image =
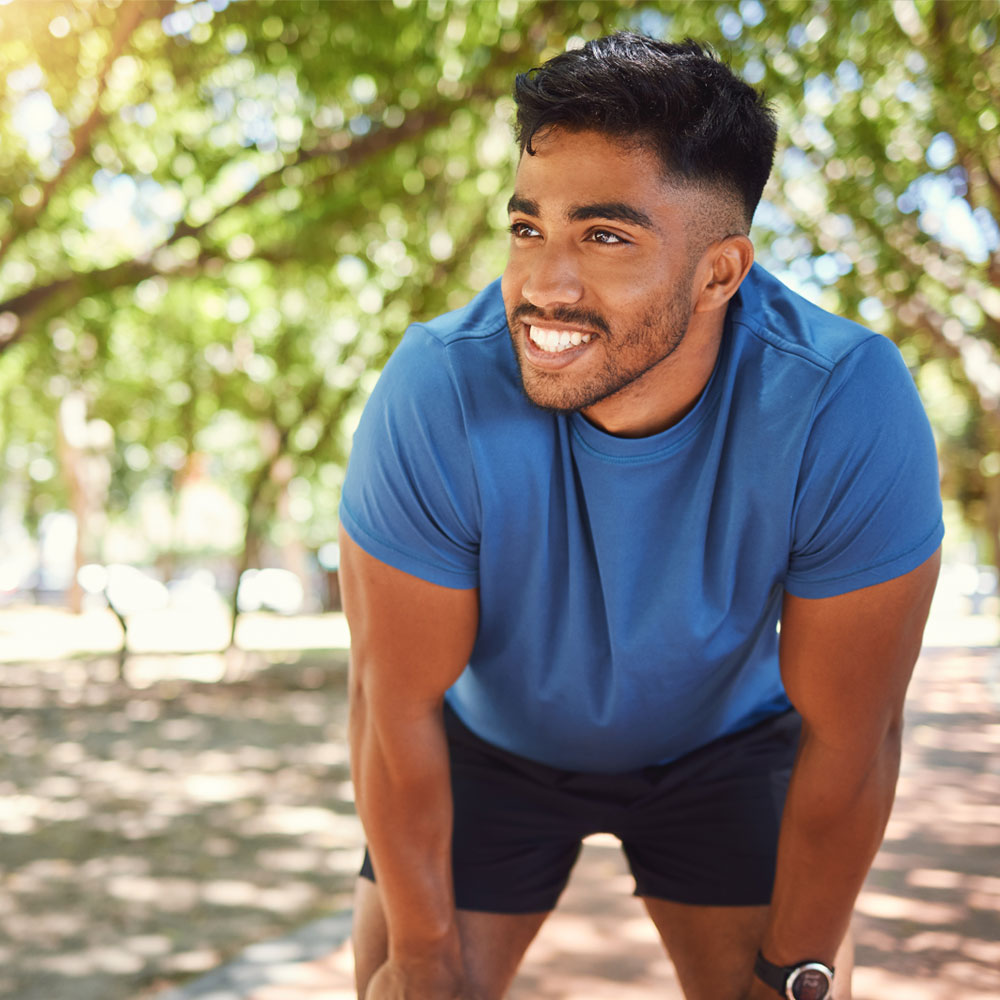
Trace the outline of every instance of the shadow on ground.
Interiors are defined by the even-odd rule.
[[[362,835],[354,814],[347,762],[345,705],[346,655],[341,651],[268,664],[262,659],[241,680],[219,684],[167,679],[134,691],[116,682],[114,658],[0,665],[0,735],[4,748],[0,776],[0,995],[28,1000],[137,1000],[188,976],[213,968],[249,943],[276,937],[321,915],[348,906]],[[156,667],[148,659],[137,665],[148,679]]]
[[[908,702],[905,750],[895,808],[885,839],[858,906],[857,931],[860,996],[897,996],[912,1000],[1000,1000],[1000,696],[996,682],[997,654],[995,650],[958,651],[926,651],[917,669]]]
[[[347,905],[362,842],[348,783],[344,703],[345,655],[340,652],[271,663],[239,680],[212,684],[173,679],[130,691],[113,682],[113,660],[0,666],[0,733],[6,752],[0,771],[0,995],[26,1000],[144,1000],[159,989],[216,966],[255,941],[277,968],[290,959],[276,938]],[[909,698],[905,753],[896,809],[857,910],[857,1000],[1000,1000],[1000,689],[996,650],[932,650],[920,661]],[[620,1000],[624,997],[679,998],[676,980],[636,899],[617,848],[601,841],[588,846],[590,863],[581,866],[556,917],[545,926],[511,992],[511,1000]],[[331,956],[287,970],[288,984],[245,987],[243,1000],[288,1000],[351,995],[349,954],[342,947]]]

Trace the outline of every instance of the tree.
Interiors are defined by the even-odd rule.
[[[789,142],[769,192],[776,221],[770,252],[827,307],[858,319],[897,340],[916,378],[939,438],[945,491],[979,532],[984,557],[1000,567],[1000,233],[1000,56],[997,45],[1000,7],[995,1],[899,0],[891,4],[781,4],[767,7],[767,25],[778,33],[764,40],[764,83],[777,97]]]
[[[281,495],[294,492],[296,518],[313,544],[331,536],[350,416],[412,316],[437,312],[494,269],[480,245],[509,157],[500,95],[509,87],[509,72],[528,38],[537,49],[559,7],[543,4],[521,17],[515,4],[397,8],[389,4],[135,4],[14,2],[0,9],[0,58],[6,71],[8,112],[0,122],[0,166],[16,197],[0,200],[0,344],[6,416],[0,446],[34,477],[34,514],[65,501],[33,458],[54,454],[54,402],[75,391],[116,431],[112,505],[129,512],[151,483],[166,490],[206,453],[239,494],[247,513],[237,572],[252,562]],[[108,557],[93,538],[89,558]]]
[[[508,94],[513,74],[609,30],[630,26],[664,38],[702,37],[777,102],[783,132],[776,169],[754,228],[763,260],[819,302],[897,339],[929,405],[941,446],[947,490],[1000,553],[1000,427],[997,423],[998,212],[997,1],[797,2],[629,3],[412,0],[345,3],[181,0],[9,0],[0,4],[0,366],[0,447],[30,522],[67,503],[72,475],[59,475],[56,442],[58,401],[79,392],[89,417],[114,428],[108,522],[134,529],[82,540],[84,557],[176,560],[205,554],[206,541],[179,537],[170,508],[142,521],[150,495],[174,496],[202,470],[226,484],[244,512],[240,529],[212,543],[235,560],[234,582],[269,541],[279,547],[295,535],[314,548],[331,537],[350,432],[366,393],[408,322],[457,305],[501,271],[504,251],[504,200],[514,165]]]

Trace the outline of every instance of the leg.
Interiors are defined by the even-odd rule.
[[[764,906],[700,906],[675,903],[650,897],[642,897],[673,964],[687,1000],[718,1000],[741,997],[750,984],[754,959],[767,922],[768,908]]]
[[[484,1000],[501,1000],[514,976],[526,950],[547,916],[547,912],[528,914],[499,914],[460,910],[457,916],[466,969],[475,996]],[[358,1000],[363,1000],[368,982],[376,970],[387,958],[388,936],[378,889],[374,883],[365,878],[358,878],[355,896],[353,942],[354,946]]]
[[[676,903],[644,896],[643,901],[657,929],[674,966],[687,1000],[718,1000],[742,997],[752,980],[754,959],[767,922],[768,908],[764,906],[700,906]],[[833,1000],[852,1000],[851,975],[853,968],[853,941],[850,932],[838,951],[835,962],[836,980]]]
[[[452,857],[459,933],[466,975],[476,1000],[499,1000],[505,994],[528,946],[560,896],[578,854],[584,830],[577,830],[582,806],[557,788],[565,773],[536,764],[485,743],[474,734],[446,706],[444,719],[449,742],[453,803]],[[366,852],[355,894],[354,929],[356,980],[359,999],[364,997],[371,979],[388,956],[388,934],[382,903],[371,859]]]
[[[686,1000],[742,1000],[753,982],[753,963],[767,924],[783,804],[799,738],[800,719],[791,711],[714,742],[662,769],[662,794],[649,800],[648,808],[629,817],[642,820],[633,823],[622,840],[642,899],[675,966]],[[832,1000],[851,1000],[852,945],[849,936],[836,955],[837,982]]]

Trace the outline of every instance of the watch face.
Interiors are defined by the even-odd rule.
[[[797,1000],[827,1000],[829,994],[830,980],[828,976],[824,971],[814,968],[806,968],[792,974],[791,995]]]

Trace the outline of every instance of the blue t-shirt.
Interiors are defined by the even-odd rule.
[[[647,438],[621,439],[599,430],[578,413],[552,414],[532,405],[523,394],[497,281],[464,308],[408,330],[377,384],[357,430],[342,497],[341,518],[351,538],[372,556],[407,573],[446,587],[480,589],[480,625],[470,663],[446,696],[463,722],[486,741],[553,767],[613,773],[666,761],[789,707],[779,674],[776,626],[784,590],[804,598],[823,598],[885,581],[917,567],[935,551],[943,535],[935,445],[914,384],[895,346],[886,338],[811,305],[755,264],[730,306],[715,371],[695,406],[673,427]]]

